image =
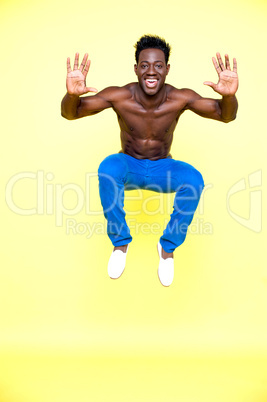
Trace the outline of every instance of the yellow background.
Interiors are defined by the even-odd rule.
[[[71,401],[184,402],[267,402],[267,291],[265,198],[266,180],[266,28],[267,6],[265,1],[245,0],[205,1],[98,1],[0,1],[1,62],[1,172],[0,371],[0,402],[67,402]],[[237,58],[240,86],[238,92],[239,108],[237,120],[229,124],[203,119],[189,112],[183,115],[176,130],[172,151],[173,157],[191,163],[202,172],[208,189],[194,218],[195,228],[175,255],[175,280],[170,288],[161,287],[156,274],[158,261],[156,246],[160,234],[146,230],[155,222],[162,225],[168,214],[154,213],[161,204],[170,209],[171,201],[166,195],[152,200],[154,193],[142,192],[144,200],[139,200],[137,193],[128,194],[136,198],[126,200],[127,210],[142,212],[133,216],[140,229],[134,230],[124,275],[117,281],[110,281],[106,267],[112,247],[106,235],[101,233],[104,223],[104,216],[88,214],[84,206],[71,215],[78,202],[74,187],[95,212],[100,209],[97,182],[93,176],[88,193],[85,182],[87,173],[95,174],[103,157],[120,150],[119,133],[115,114],[110,110],[80,121],[67,121],[60,116],[60,103],[65,92],[66,58],[70,55],[72,63],[76,51],[89,54],[92,61],[87,84],[100,90],[110,85],[123,85],[134,80],[134,43],[145,33],[159,34],[172,44],[171,67],[167,82],[176,86],[192,88],[203,96],[218,97],[203,81],[217,79],[211,58],[218,51]],[[253,230],[239,223],[230,214],[229,210],[249,220],[250,206],[262,222],[262,229]],[[10,198],[23,209],[39,208],[35,215],[16,214],[10,206]],[[247,188],[233,195],[229,204],[226,196],[234,184],[244,179]],[[248,180],[253,171],[262,173],[262,184],[249,190]],[[262,211],[258,201],[253,204],[249,195],[256,190],[262,193]],[[101,228],[89,238],[83,231],[86,224]],[[20,173],[29,176],[16,182],[10,195],[10,179]],[[72,219],[76,232],[67,230],[68,219]],[[68,214],[60,215],[61,199]],[[205,225],[212,229],[210,233],[199,233]],[[144,201],[150,213],[145,213],[142,206]]]

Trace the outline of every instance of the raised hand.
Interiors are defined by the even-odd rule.
[[[85,94],[89,92],[98,92],[97,88],[87,87],[86,84],[86,77],[89,70],[90,65],[91,61],[88,59],[88,53],[85,54],[79,68],[79,53],[76,53],[75,56],[74,67],[72,71],[70,64],[70,57],[67,58],[67,81],[66,79],[67,92],[71,95],[75,95],[79,96]]]
[[[237,63],[235,57],[233,60],[233,71],[230,67],[229,57],[226,53],[225,58],[225,66],[222,60],[220,53],[216,53],[217,59],[213,56],[212,60],[215,68],[218,74],[219,80],[217,84],[213,83],[209,81],[205,81],[204,84],[210,86],[216,92],[223,96],[232,96],[237,92],[238,87]]]

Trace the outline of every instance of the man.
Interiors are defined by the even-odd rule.
[[[101,201],[107,221],[107,233],[114,246],[108,265],[108,273],[112,279],[120,277],[125,268],[128,246],[132,239],[125,219],[124,204],[124,189],[142,188],[162,192],[175,192],[174,209],[169,222],[157,246],[160,260],[158,268],[158,274],[161,284],[168,287],[172,282],[174,275],[173,251],[185,241],[188,226],[192,220],[204,186],[202,175],[192,166],[186,163],[172,159],[170,152],[174,130],[182,113],[188,109],[201,116],[225,122],[229,122],[235,119],[238,106],[235,94],[238,87],[237,64],[234,58],[232,71],[228,55],[225,55],[225,65],[219,53],[212,61],[219,77],[218,83],[203,82],[223,97],[219,99],[211,99],[202,97],[190,89],[178,89],[164,82],[170,69],[169,61],[170,47],[165,40],[157,36],[144,35],[135,45],[136,62],[134,69],[139,81],[120,87],[109,87],[92,96],[79,97],[89,92],[97,92],[96,88],[86,87],[86,77],[89,70],[90,62],[86,53],[79,67],[79,54],[76,52],[73,71],[70,65],[70,58],[67,59],[67,93],[62,101],[62,116],[70,120],[93,115],[111,107],[116,112],[121,132],[121,141],[122,149],[118,154],[110,155],[99,166],[99,187]]]

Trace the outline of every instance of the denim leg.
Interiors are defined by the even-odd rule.
[[[132,241],[132,236],[130,235],[130,231],[125,219],[125,213],[123,209],[124,205],[124,184],[125,184],[128,172],[128,166],[123,155],[124,154],[115,154],[109,156],[102,161],[99,167],[98,173],[99,179],[99,190],[102,207],[103,207],[104,215],[107,220],[107,233],[113,245],[118,246],[126,245]]]
[[[174,200],[173,211],[169,222],[160,239],[160,243],[165,251],[170,253],[183,243],[186,237],[188,227],[192,221],[193,217],[198,205],[202,191],[204,187],[204,182],[201,173],[190,165],[185,169],[186,164],[183,162],[183,174],[179,173],[171,172],[173,179],[177,181],[176,194]]]
[[[170,220],[160,239],[160,243],[166,252],[172,252],[184,242],[187,232],[188,227],[192,220],[200,198],[204,185],[203,179],[201,173],[192,166],[184,162],[178,161],[168,158],[155,161],[145,160],[138,160],[127,155],[119,153],[106,157],[99,167],[99,188],[101,201],[105,216],[107,220],[107,233],[113,245],[116,246],[126,245],[132,241],[129,228],[125,220],[124,203],[124,189],[144,188],[165,193],[176,192],[173,209]]]
[[[168,158],[155,161],[150,161],[149,166],[149,176],[147,179],[148,187],[152,190],[159,192],[167,193],[176,192],[174,200],[173,211],[169,222],[160,239],[160,243],[165,251],[171,253],[184,242],[188,228],[193,218],[196,209],[198,205],[201,194],[204,187],[204,182],[201,173],[191,165],[181,161],[177,161],[170,158]]]

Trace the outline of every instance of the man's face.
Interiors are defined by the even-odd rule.
[[[164,52],[159,49],[152,49],[145,49],[140,52],[138,64],[134,66],[136,74],[138,78],[139,84],[143,90],[147,95],[155,95],[163,87],[166,77],[169,71],[170,65],[166,65]]]

